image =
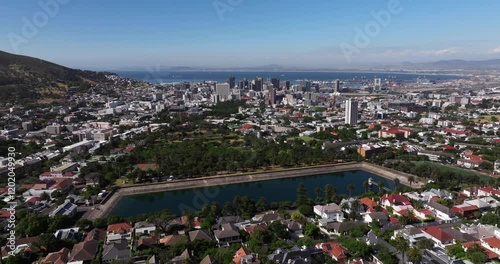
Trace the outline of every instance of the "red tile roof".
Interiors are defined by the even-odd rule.
[[[373,208],[377,206],[377,202],[367,197],[366,197],[359,199],[359,202],[364,205],[368,207],[369,208]]]
[[[499,255],[492,251],[488,249],[483,246],[482,246],[480,241],[470,241],[472,242],[467,242],[462,244],[463,247],[468,249],[469,248],[470,248],[476,244],[480,246],[485,252],[488,256],[489,259],[495,259],[499,257]]]
[[[118,223],[116,224],[108,225],[107,231],[109,232],[118,233],[122,233],[129,232],[132,230],[132,226],[128,223]]]
[[[490,237],[492,238],[487,238],[482,240],[492,248],[500,249],[500,239],[499,239],[495,237]]]
[[[325,242],[316,244],[316,248],[321,249],[326,253],[327,253],[333,256],[338,260],[346,259],[347,257],[344,250],[341,245],[337,242],[332,242],[334,241],[330,242]]]
[[[441,229],[437,227],[433,226],[428,226],[430,227],[422,228],[421,230],[426,233],[432,236],[442,242],[448,241],[452,241],[453,239],[453,237],[445,232]]]
[[[233,260],[233,263],[240,263],[242,257],[249,255],[251,253],[248,250],[242,247],[235,253]]]
[[[396,203],[401,203],[405,205],[411,205],[411,203],[408,198],[402,195],[398,194],[391,194],[389,195],[387,194],[381,197],[381,201],[386,201],[386,200],[393,204]]]

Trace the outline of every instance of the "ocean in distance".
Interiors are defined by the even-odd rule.
[[[237,81],[245,79],[252,80],[257,77],[261,77],[265,79],[278,78],[281,80],[287,80],[293,83],[299,80],[332,81],[337,79],[344,80],[352,80],[380,78],[385,79],[406,80],[406,81],[419,79],[438,80],[465,79],[465,76],[447,75],[434,75],[399,73],[385,73],[363,72],[277,72],[269,71],[265,72],[253,71],[184,71],[180,72],[158,71],[114,71],[119,75],[137,80],[155,83],[201,82],[206,81],[226,82],[229,76],[234,76]]]

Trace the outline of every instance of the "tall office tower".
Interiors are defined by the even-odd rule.
[[[352,126],[356,126],[358,122],[358,102],[354,100],[350,99],[349,99],[345,101],[345,124],[348,124]]]
[[[340,83],[340,79],[339,81],[338,79],[334,81],[334,92],[336,92],[340,93],[341,92]]]
[[[253,90],[256,91],[262,91],[263,89],[263,79],[261,77],[257,77],[254,81],[254,85]]]
[[[285,84],[285,86],[286,90],[290,90],[290,85],[291,85],[290,81],[286,81]]]
[[[280,79],[278,78],[273,78],[272,77],[271,82],[274,88],[279,89],[280,87]]]
[[[274,88],[270,88],[269,91],[268,95],[268,99],[267,103],[270,105],[272,105],[276,103],[276,89]]]
[[[374,92],[380,92],[381,90],[381,78],[374,78]]]
[[[225,101],[230,100],[230,85],[227,83],[219,83],[221,84],[216,84],[216,95],[218,95],[220,100],[221,101]]]
[[[302,87],[302,91],[307,92],[311,91],[311,82],[309,81],[300,81],[300,86]]]
[[[232,76],[230,76],[228,77],[228,81],[230,88],[230,89],[234,89],[236,85],[236,78]]]

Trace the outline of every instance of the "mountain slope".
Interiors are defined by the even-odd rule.
[[[19,102],[27,102],[42,99],[51,99],[64,97],[69,87],[87,87],[94,83],[107,81],[105,75],[110,73],[105,73],[72,69],[53,63],[36,58],[12,54],[6,52],[0,51],[0,101]]]

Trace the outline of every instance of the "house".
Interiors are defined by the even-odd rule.
[[[74,240],[79,241],[81,237],[80,231],[78,227],[74,227],[74,228],[61,229],[57,230],[56,231],[54,234],[55,237],[62,240]]]
[[[139,236],[145,233],[150,234],[156,231],[156,226],[153,224],[143,221],[135,223],[134,228],[135,234]]]
[[[180,255],[175,257],[166,263],[171,264],[179,264],[190,263],[191,255],[188,249],[185,249]]]
[[[251,219],[254,221],[259,222],[263,222],[267,223],[283,219],[277,212],[273,211],[269,212],[268,212],[261,214],[256,215]]]
[[[69,263],[67,264],[87,263],[91,261],[96,257],[99,247],[99,241],[95,240],[88,240],[90,241],[86,241],[75,244],[70,254],[69,259]]]
[[[462,167],[470,169],[474,168],[478,168],[480,164],[484,162],[489,162],[484,160],[483,160],[481,156],[475,155],[469,154],[471,155],[465,155],[464,158],[460,159],[457,161],[457,165],[458,165]]]
[[[359,202],[364,206],[366,210],[371,209],[373,209],[378,206],[378,203],[372,199],[368,198],[369,197],[366,197],[359,199]]]
[[[409,138],[410,134],[411,136],[412,131],[411,129],[399,127],[395,127],[397,128],[386,128],[379,130],[378,134],[379,138]]]
[[[500,190],[492,188],[493,187],[482,187],[477,190],[477,195],[480,196],[491,196],[493,195],[500,196]]]
[[[88,233],[84,240],[87,241],[94,240],[98,241],[103,242],[106,240],[106,231],[102,229],[94,228]]]
[[[470,219],[473,218],[475,218],[475,213],[478,212],[479,212],[479,208],[477,206],[473,205],[465,204],[461,204],[463,205],[457,205],[452,207],[451,210],[453,213],[462,215],[463,216]]]
[[[167,236],[166,236],[160,239],[160,244],[161,244],[166,247],[172,246],[178,243],[183,243],[187,242],[187,237],[184,235],[175,234]]]
[[[50,253],[38,263],[42,264],[66,264],[68,261],[70,250],[66,248],[63,248],[59,251]]]
[[[462,246],[465,252],[469,251],[467,250],[476,245],[477,245],[485,252],[490,260],[497,259],[499,258],[499,255],[485,247],[483,245],[481,241],[470,241],[472,242],[467,242],[462,244]]]
[[[316,248],[323,250],[323,252],[329,256],[334,260],[338,262],[347,259],[346,252],[342,246],[337,242],[325,242],[316,244]]]
[[[158,244],[158,240],[156,236],[157,235],[154,235],[150,237],[142,237],[136,240],[135,243],[135,248],[138,252],[139,251],[150,249],[157,246]]]
[[[494,164],[494,173],[499,174],[500,174],[500,159],[498,160],[496,160]]]
[[[303,246],[304,247],[293,246],[288,252],[282,249],[278,249],[273,253],[268,256],[268,260],[274,263],[283,264],[299,264],[312,263],[312,259],[319,256],[323,256],[323,251],[313,246],[309,247]]]
[[[128,223],[118,223],[116,224],[108,225],[107,232],[107,243],[110,243],[123,240],[124,239],[130,241],[132,237],[132,235],[133,227]]]
[[[334,203],[329,203],[331,204],[322,205],[318,205],[314,206],[314,213],[319,216],[323,219],[333,220],[339,222],[345,221],[344,220],[344,215],[339,205],[338,205]]]
[[[466,233],[464,233],[452,227],[448,227],[444,228],[441,228],[444,232],[452,236],[455,241],[466,242],[477,241],[477,239],[471,235]]]
[[[234,224],[241,223],[245,222],[245,219],[244,219],[239,216],[225,216],[217,218],[216,224],[213,227],[213,229],[219,229],[220,226],[227,223]]]
[[[303,233],[304,225],[301,223],[297,221],[292,219],[287,219],[289,220],[282,220],[281,223],[286,226],[287,230],[290,234],[291,236],[298,237],[303,237]]]
[[[432,210],[426,209],[422,209],[420,210],[414,210],[413,212],[415,216],[416,217],[423,221],[430,220],[428,219],[433,219],[435,218],[435,214]]]
[[[196,229],[201,229],[201,225],[202,221],[200,218],[196,217],[194,217],[194,218],[191,222],[191,226]],[[181,224],[185,226],[187,226],[187,222],[188,218],[187,216],[182,216],[181,219]]]
[[[364,222],[367,223],[378,222],[382,225],[386,224],[388,221],[388,217],[386,213],[382,212],[372,212],[374,213],[369,213],[364,215]]]
[[[205,258],[204,257],[200,263],[201,264],[221,264],[216,261],[212,259],[213,258],[209,256],[211,255],[207,255]]]
[[[4,246],[1,249],[2,258],[5,258],[9,256],[9,252],[12,251],[17,254],[27,251],[29,252],[33,250],[31,247],[33,243],[37,241],[39,237],[28,237],[24,238],[19,238],[15,240],[15,249],[13,250]]]
[[[188,233],[189,239],[190,241],[201,240],[208,241],[212,241],[213,239],[211,235],[208,231],[209,230],[196,230]]]
[[[84,178],[86,187],[87,186],[89,186],[94,187],[99,186],[101,174],[97,173],[93,172],[95,173],[90,173],[85,175]]]
[[[346,199],[342,199],[341,203],[340,201],[340,206],[341,208],[345,207],[342,205],[347,204],[347,209],[343,210],[347,213],[350,213],[353,208],[352,207],[356,204],[357,199],[355,198],[350,198]],[[358,201],[358,208],[354,208],[355,209],[354,211],[360,214],[366,213],[363,205]]]
[[[484,197],[482,198],[475,199],[471,200],[468,200],[464,201],[464,204],[469,204],[467,205],[476,206],[479,210],[481,212],[486,212],[490,210],[491,208],[495,208],[499,206],[500,206],[500,202],[499,202],[495,199],[492,197]]]
[[[430,226],[420,229],[425,233],[431,236],[431,238],[434,242],[437,247],[445,248],[447,246],[454,244],[454,238],[450,235],[445,232],[440,228],[435,226]]]
[[[234,243],[241,243],[241,239],[240,234],[238,230],[233,224],[228,223],[220,225],[220,228],[214,231],[215,238],[219,245],[228,245]]]
[[[408,198],[400,194],[384,194],[380,199],[381,206],[385,208],[389,206],[393,207],[395,211],[400,211],[404,209],[410,209],[407,207],[412,205]]]
[[[243,230],[249,234],[251,235],[256,231],[258,230],[265,231],[269,229],[267,225],[264,223],[259,223],[255,224],[250,224],[243,226]]]
[[[59,206],[53,211],[48,215],[51,217],[53,217],[57,215],[69,216],[72,217],[76,215],[77,209],[77,205],[73,204],[70,200],[66,200],[64,203]]]
[[[123,239],[118,242],[106,245],[104,245],[104,247],[102,255],[102,262],[105,263],[109,263],[113,261],[113,260],[120,261],[126,261],[130,259],[131,257],[131,251],[129,247],[128,246],[128,241],[125,239]]]
[[[410,245],[416,245],[419,240],[424,239],[432,239],[432,237],[428,234],[424,232],[420,229],[415,227],[408,227],[404,229],[395,230],[393,235],[390,239],[394,239],[399,235],[410,242]]]
[[[346,222],[330,223],[323,227],[319,228],[325,233],[329,235],[335,235],[340,236],[344,235],[349,231],[353,229],[357,228],[362,225],[364,225],[364,223],[360,221],[350,221]]]
[[[247,249],[243,247],[241,247],[235,254],[232,261],[232,264],[259,264],[261,263],[259,259],[258,261],[257,255],[252,253]]]
[[[442,220],[440,221],[448,222],[454,219],[454,214],[451,209],[434,201],[430,201],[424,206],[427,208],[435,212],[437,220]]]
[[[500,255],[500,239],[499,239],[496,237],[491,237],[489,238],[481,239],[481,245],[489,250],[493,251],[495,254]]]

